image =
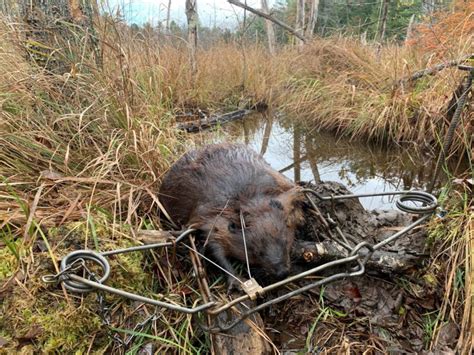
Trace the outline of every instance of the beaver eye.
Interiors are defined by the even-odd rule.
[[[283,206],[280,201],[273,199],[271,199],[269,203],[270,206],[274,208],[276,208],[282,210],[283,210]]]
[[[235,233],[237,227],[235,223],[234,222],[230,222],[228,226],[228,228],[229,232],[234,233]]]

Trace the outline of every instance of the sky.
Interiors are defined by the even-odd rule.
[[[122,10],[121,12],[129,23],[143,24],[147,22],[156,25],[160,22],[164,22],[166,18],[168,0],[108,0],[108,6],[112,9],[116,9],[118,5]],[[198,13],[201,24],[205,26],[212,27],[215,25],[219,27],[235,27],[243,15],[243,10],[228,3],[227,0],[197,0]],[[185,0],[171,0],[171,8],[170,15],[171,19],[180,24],[185,23],[186,19],[185,14]],[[260,0],[247,0],[247,5],[260,9]],[[269,6],[275,3],[275,0],[268,0]],[[246,0],[240,0],[243,4]]]

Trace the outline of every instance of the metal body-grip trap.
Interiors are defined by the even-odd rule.
[[[436,211],[438,206],[436,197],[428,193],[417,191],[402,191],[366,194],[353,194],[324,196],[311,189],[303,189],[311,206],[321,223],[327,225],[329,230],[336,231],[329,233],[329,237],[347,251],[347,256],[328,262],[264,287],[260,286],[253,278],[242,283],[242,288],[245,294],[226,303],[216,301],[216,297],[211,294],[208,287],[202,287],[206,281],[202,274],[202,259],[210,260],[197,251],[193,239],[188,237],[196,230],[190,228],[168,241],[159,243],[109,251],[99,253],[89,250],[80,250],[72,252],[62,259],[60,270],[59,274],[43,276],[43,281],[47,283],[56,283],[61,282],[68,291],[79,293],[85,293],[93,291],[114,293],[120,296],[159,307],[189,314],[203,313],[213,317],[216,323],[209,328],[203,327],[210,331],[227,331],[252,314],[272,305],[288,299],[318,286],[344,278],[359,276],[365,273],[365,265],[375,251],[394,241],[414,228],[427,221]],[[148,298],[105,285],[111,271],[107,256],[125,253],[171,247],[179,243],[191,250],[192,262],[195,274],[200,276],[199,280],[201,288],[203,303],[192,308]],[[421,215],[418,219],[394,234],[374,245],[364,241],[356,244],[350,240],[332,220],[328,221],[319,211],[317,206],[310,196],[320,201],[332,201],[362,197],[385,196],[400,196],[395,204],[398,209],[406,213]],[[217,321],[219,314],[226,311],[235,306],[242,305],[249,300],[253,300],[287,284],[321,272],[336,267],[346,266],[346,271],[338,272],[302,286],[292,291],[266,301],[250,308],[246,306],[240,310],[240,314],[229,323],[222,324]],[[93,262],[101,270],[99,276],[86,266],[86,261]],[[85,276],[78,276],[80,270]]]

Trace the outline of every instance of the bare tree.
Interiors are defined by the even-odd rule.
[[[301,163],[303,160],[301,156],[301,130],[299,126],[295,124],[293,128],[294,128],[293,135],[293,154],[294,168],[293,166],[294,172],[294,179],[295,183],[297,183],[301,181]]]
[[[380,0],[382,1],[380,15],[379,19],[377,35],[377,39],[381,42],[382,42],[385,36],[387,18],[388,10],[389,0]]]
[[[296,31],[300,36],[304,37],[305,17],[305,0],[296,0],[297,7],[296,18],[296,23],[295,27]],[[303,45],[304,41],[299,38],[301,37],[298,37],[297,42],[299,45]]]
[[[186,12],[188,28],[188,43],[190,54],[191,71],[193,80],[197,71],[196,52],[197,44],[197,28],[198,24],[197,5],[197,0],[186,0]]]
[[[171,4],[171,0],[168,0],[167,12],[166,19],[166,30],[169,34],[170,30],[170,14]]]
[[[413,31],[415,16],[415,14],[413,14],[410,18],[408,25],[407,30],[405,41],[405,45],[411,39],[413,35]]]
[[[308,22],[306,27],[305,36],[308,39],[312,38],[317,21],[318,15],[319,4],[319,0],[308,0],[311,1],[310,8],[308,16]]]
[[[304,36],[288,25],[280,20],[269,15],[268,14],[253,8],[245,4],[244,4],[237,0],[226,0],[231,4],[240,7],[259,16],[269,20],[288,31],[289,32],[299,39],[304,42],[305,40]]]
[[[269,51],[271,55],[275,55],[275,49],[276,45],[275,36],[273,25],[271,21],[267,19],[265,21],[267,34],[268,44]],[[269,10],[267,0],[261,0],[261,3],[262,9],[265,13],[269,14]]]

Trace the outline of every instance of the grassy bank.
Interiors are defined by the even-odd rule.
[[[316,41],[305,48],[300,57],[295,60],[295,70],[289,83],[289,94],[282,104],[288,112],[293,112],[319,128],[330,130],[359,139],[369,139],[381,142],[414,143],[432,148],[445,135],[452,113],[452,98],[466,74],[455,67],[446,69],[432,76],[425,76],[415,81],[400,81],[410,77],[412,73],[435,64],[432,59],[409,47],[392,46],[388,45],[381,48],[366,46],[352,40],[340,39]],[[472,110],[465,109],[461,123],[456,133],[455,148],[458,153],[468,151],[472,141]],[[462,55],[458,52],[451,57],[456,58]]]
[[[266,102],[314,126],[358,138],[386,142],[403,142],[435,147],[447,129],[445,114],[463,75],[455,69],[449,69],[407,85],[394,84],[400,79],[419,69],[472,52],[473,48],[460,47],[443,58],[433,58],[412,48],[396,46],[374,47],[349,39],[319,39],[301,49],[284,48],[273,58],[261,46],[222,42],[198,53],[198,70],[195,78],[191,77],[186,46],[178,41],[164,41],[149,34],[132,32],[120,25],[99,27],[104,67],[98,68],[85,43],[66,44],[60,40],[50,44],[56,59],[66,62],[68,70],[60,75],[46,71],[41,64],[53,58],[46,55],[38,66],[26,56],[21,28],[7,21],[0,25],[0,297],[1,303],[0,340],[7,352],[81,352],[110,350],[112,343],[101,324],[94,294],[81,298],[44,285],[40,277],[57,270],[58,260],[72,250],[88,248],[102,250],[128,246],[140,241],[140,229],[160,229],[159,209],[154,198],[162,175],[173,161],[192,144],[192,138],[173,129],[176,115],[197,109],[220,111]],[[443,324],[450,320],[468,329],[472,322],[470,311],[471,253],[472,207],[469,192],[451,193],[451,212],[446,219],[432,227],[432,238],[439,250],[432,264],[436,287],[449,296],[441,307],[429,341],[436,342]],[[165,253],[157,257],[134,255],[113,259],[114,276],[112,283],[128,290],[190,306],[199,298],[186,261]],[[194,353],[208,349],[208,340],[187,315],[163,311],[153,329],[147,328],[138,337],[136,345],[154,341],[162,352]],[[154,311],[110,296],[112,324],[123,335]],[[456,153],[469,152],[472,142],[472,110],[466,109],[454,140]],[[460,339],[460,349],[472,349],[472,339]]]

